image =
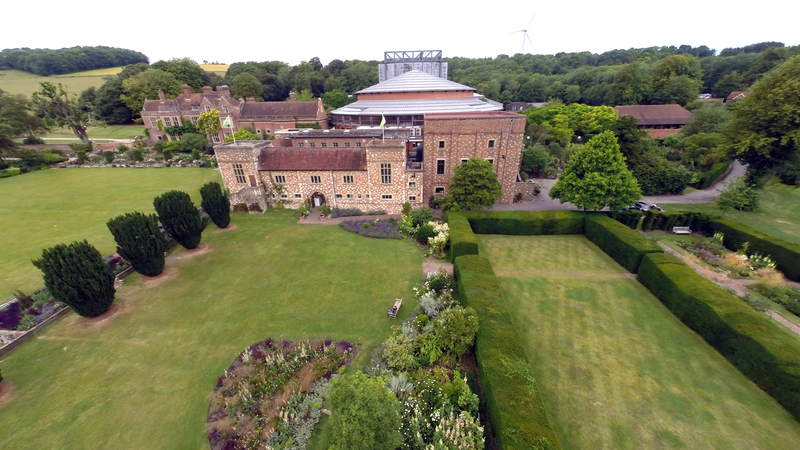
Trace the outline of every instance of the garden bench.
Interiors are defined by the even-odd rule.
[[[672,229],[672,233],[678,235],[684,234],[688,235],[692,233],[691,229],[688,227],[673,227]]]
[[[403,299],[401,298],[399,299],[395,299],[395,302],[393,307],[389,310],[388,315],[390,317],[393,319],[396,319],[396,316],[402,304]]]

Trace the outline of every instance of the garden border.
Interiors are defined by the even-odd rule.
[[[0,358],[2,358],[41,331],[48,325],[72,309],[67,306],[65,306],[43,321],[19,336],[13,341],[0,348]]]

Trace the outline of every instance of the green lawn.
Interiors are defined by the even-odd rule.
[[[759,389],[704,341],[679,321],[639,283],[625,276],[624,269],[582,236],[501,236],[479,235],[481,254],[490,260],[499,279],[507,302],[514,308],[516,325],[521,332],[555,428],[565,449],[650,449],[796,449],[800,438],[800,425],[768,395]]]
[[[145,136],[143,125],[110,125],[105,127],[89,127],[86,134],[91,138],[104,138],[131,139],[137,136]],[[50,137],[56,137],[60,138],[65,137],[78,139],[71,130],[64,128],[56,128],[41,136],[44,140]]]
[[[46,77],[26,72],[14,70],[0,70],[0,89],[13,94],[22,94],[29,98],[31,94],[41,89],[40,82],[48,81],[55,84],[60,83],[67,86],[68,93],[78,95],[84,90],[92,86],[99,88],[104,82],[105,75],[71,77],[68,75]]]
[[[0,362],[3,377],[14,384],[13,397],[0,410],[0,440],[5,448],[24,449],[66,448],[85,449],[209,449],[205,427],[209,398],[217,379],[245,347],[269,337],[290,339],[313,338],[347,339],[365,344],[353,365],[364,368],[370,349],[385,339],[391,325],[399,324],[415,307],[412,287],[420,279],[422,256],[410,241],[370,239],[346,232],[337,226],[298,225],[294,210],[264,215],[233,214],[234,230],[220,232],[211,224],[202,237],[210,252],[167,266],[167,278],[148,282],[135,273],[118,292],[115,304],[123,312],[100,324],[90,325],[71,312]],[[397,296],[407,299],[396,322],[388,319],[386,311]],[[181,256],[187,251],[176,247],[170,256]]]
[[[760,191],[760,207],[754,212],[733,211],[727,216],[756,228],[765,233],[779,237],[788,241],[800,244],[800,187],[783,185],[775,178],[768,183],[766,187]],[[714,203],[698,203],[696,204],[673,204],[665,205],[668,211],[696,211],[720,214]]]
[[[31,260],[40,256],[43,249],[59,243],[86,239],[105,255],[115,253],[116,246],[105,224],[109,219],[117,215],[136,210],[149,213],[155,212],[152,205],[153,198],[170,189],[183,190],[190,194],[197,205],[200,201],[199,188],[209,181],[221,181],[219,172],[210,169],[192,168],[137,169],[110,168],[106,169],[56,169],[38,171],[14,177],[0,179],[0,246],[2,253],[0,260],[0,299],[9,296],[14,288],[29,292],[43,286],[40,272],[31,264]]]

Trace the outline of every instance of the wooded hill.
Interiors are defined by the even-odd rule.
[[[149,59],[142,53],[126,49],[100,46],[92,47],[77,47],[54,50],[50,49],[31,49],[27,48],[15,49],[6,49],[0,52],[0,69],[10,69],[28,72],[43,76],[58,75],[89,70],[123,66],[138,63],[148,63]]]

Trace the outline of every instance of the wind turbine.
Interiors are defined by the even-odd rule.
[[[522,32],[523,33],[522,46],[522,52],[524,55],[524,47],[526,38],[533,46],[533,43],[529,36],[527,32],[528,31],[527,29],[523,29],[513,32],[512,32],[508,34],[513,34]],[[525,27],[528,28],[532,22],[535,16],[535,12],[534,14],[530,20],[528,26]]]

